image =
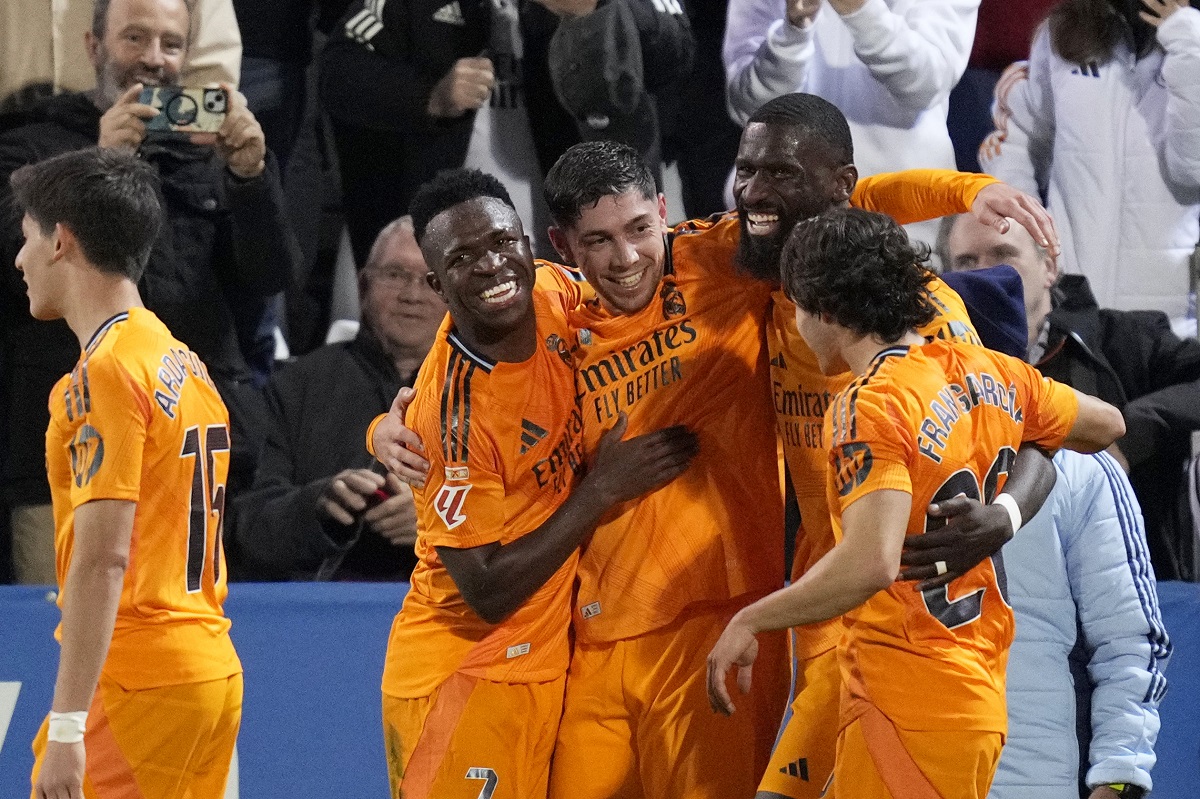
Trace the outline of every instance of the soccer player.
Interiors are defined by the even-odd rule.
[[[696,451],[696,438],[679,425],[622,441],[626,418],[615,416],[594,447],[594,460],[587,470],[565,310],[581,301],[581,289],[561,268],[547,263],[536,271],[526,234],[506,192],[495,178],[468,169],[444,173],[420,189],[410,207],[416,237],[428,266],[431,286],[446,300],[450,313],[418,377],[406,425],[429,443],[430,481],[416,491],[419,561],[391,633],[383,681],[383,714],[392,796],[413,799],[432,797],[545,797],[551,756],[559,721],[569,652],[568,632],[578,548],[607,512],[683,474]],[[400,423],[389,413],[367,433],[387,437],[382,425]]]
[[[826,375],[849,370],[857,377],[831,401],[824,430],[831,449],[827,488],[838,544],[794,584],[740,611],[729,624],[708,658],[708,684],[714,710],[733,712],[725,675],[736,664],[740,688],[749,688],[759,633],[844,616],[845,630],[838,648],[843,684],[833,795],[861,797],[984,797],[987,792],[1005,731],[1004,671],[1013,615],[1004,598],[1004,571],[1000,555],[984,561],[950,584],[918,592],[897,579],[905,537],[943,523],[926,513],[927,506],[961,494],[989,501],[1002,486],[1022,440],[1089,451],[1100,450],[1124,432],[1120,414],[1113,407],[1043,378],[1024,363],[973,345],[926,339],[916,331],[936,314],[928,292],[930,274],[893,219],[855,209],[837,209],[798,224],[782,254],[784,287],[795,302],[798,328]]]
[[[83,348],[77,366],[57,383],[49,399],[51,420],[47,435],[47,468],[52,490],[59,594],[61,656],[51,712],[34,740],[33,799],[130,796],[217,799],[223,795],[241,713],[242,671],[222,608],[227,584],[220,535],[230,443],[227,412],[204,364],[143,307],[136,286],[163,220],[154,169],[130,154],[93,148],[61,155],[17,170],[10,178],[14,196],[23,213],[24,243],[15,260],[28,288],[31,313],[37,320],[64,319]]]

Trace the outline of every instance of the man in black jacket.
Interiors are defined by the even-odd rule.
[[[6,215],[0,227],[0,314],[7,397],[8,451],[2,455],[4,489],[20,523],[13,536],[47,536],[45,522],[27,525],[28,510],[47,506],[50,498],[44,468],[44,432],[48,423],[47,398],[56,379],[71,369],[79,355],[78,344],[63,322],[37,322],[30,317],[19,273],[12,266],[21,241],[18,217],[12,219],[7,177],[19,167],[65,152],[92,146],[130,148],[156,167],[168,218],[138,288],[145,302],[175,334],[205,361],[231,413],[233,446],[229,482],[230,497],[251,480],[263,410],[238,344],[230,302],[236,296],[270,296],[287,286],[300,261],[299,251],[285,215],[277,171],[258,124],[238,93],[231,91],[229,112],[219,132],[185,138],[146,136],[146,122],[156,110],[137,101],[142,85],[175,85],[187,53],[189,10],[183,0],[98,0],[94,29],[87,34],[86,45],[98,77],[95,91],[59,95],[25,113],[16,124],[0,122],[0,207]],[[45,548],[39,537],[33,548]]]
[[[326,345],[274,374],[266,390],[270,421],[253,488],[242,496],[238,503],[236,545],[248,578],[407,580],[413,566],[416,517],[410,489],[393,475],[386,478],[368,468],[373,462],[364,445],[366,429],[374,417],[388,410],[400,386],[411,386],[446,311],[446,305],[426,283],[427,267],[413,237],[411,221],[406,216],[382,230],[358,279],[363,323],[353,341]],[[391,496],[382,500],[377,491]]]
[[[1029,333],[1028,360],[1044,374],[1121,408],[1128,431],[1109,451],[1128,472],[1143,513],[1154,569],[1159,579],[1193,579],[1190,556],[1191,522],[1181,506],[1182,465],[1191,450],[1191,432],[1200,429],[1200,340],[1181,339],[1172,332],[1167,315],[1157,311],[1123,311],[1099,308],[1083,275],[1058,275],[1054,262],[1015,224],[1004,235],[965,216],[946,219],[940,239],[943,262],[949,270],[975,269],[1007,262],[1022,276]]]

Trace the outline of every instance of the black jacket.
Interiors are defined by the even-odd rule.
[[[407,580],[416,560],[412,549],[400,549],[367,529],[319,520],[316,502],[337,473],[348,468],[369,468],[374,461],[365,449],[365,431],[374,417],[387,411],[400,386],[411,385],[414,374],[403,380],[373,335],[364,327],[352,342],[324,346],[276,372],[266,389],[270,420],[253,487],[237,501],[235,546],[247,579],[311,579],[327,561],[332,562],[351,546],[333,577]]]
[[[181,141],[145,140],[139,154],[158,169],[168,220],[154,248],[139,287],[144,303],[205,362],[225,397],[234,420],[235,454],[242,449],[254,427],[245,421],[234,386],[250,376],[237,339],[229,298],[238,295],[270,296],[288,286],[302,259],[287,218],[277,172],[270,156],[265,175],[244,182],[232,175],[212,149]],[[5,213],[0,228],[0,333],[8,396],[9,456],[3,479],[11,500],[17,503],[49,503],[44,464],[44,433],[49,420],[47,399],[55,381],[72,368],[79,355],[78,342],[63,322],[40,322],[31,318],[23,283],[13,263],[22,241],[19,216],[13,207],[8,178],[18,167],[97,144],[101,113],[84,93],[57,95],[23,116],[21,124],[0,135],[0,208]]]
[[[1131,466],[1130,478],[1142,507],[1155,570],[1160,579],[1192,578],[1177,556],[1179,539],[1184,533],[1179,505],[1183,461],[1190,453],[1192,431],[1200,429],[1200,340],[1178,338],[1171,330],[1167,315],[1157,311],[1122,311],[1099,308],[1084,276],[1064,275],[1056,286],[1054,307],[1048,318],[1049,332],[1046,353],[1036,366],[1045,375],[1068,384],[1082,392],[1099,397],[1121,409],[1128,431],[1118,444]]]
[[[488,45],[491,21],[488,0],[388,0],[379,19],[370,14],[373,0],[357,0],[333,32],[322,54],[322,105],[333,117],[354,127],[398,131],[421,137],[431,153],[430,162],[461,164],[465,158],[474,119],[472,112],[455,119],[434,119],[425,112],[432,89],[458,59],[480,55]],[[548,44],[558,25],[558,17],[533,0],[518,0],[524,54],[522,64],[525,100],[540,166],[544,174],[567,148],[580,140],[575,120],[558,104],[551,81],[547,57]],[[639,30],[647,90],[653,93],[674,85],[689,74],[695,45],[686,14],[665,11],[672,4],[657,4],[647,0],[620,0],[629,3]],[[458,15],[442,13],[453,5]]]

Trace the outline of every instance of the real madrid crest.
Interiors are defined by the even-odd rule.
[[[669,319],[681,316],[686,313],[686,304],[682,293],[673,281],[667,280],[662,284],[659,294],[663,302],[663,319]]]
[[[589,329],[584,328],[578,331],[578,339],[580,344],[584,346],[590,346],[592,342],[592,335]]]
[[[558,354],[561,359],[568,365],[573,365],[571,356],[567,342],[563,338],[556,334],[552,333],[547,337],[545,342],[547,349]]]

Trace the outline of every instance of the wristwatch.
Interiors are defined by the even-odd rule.
[[[1143,799],[1146,793],[1146,789],[1137,785],[1130,783],[1123,783],[1119,784],[1109,784],[1108,787],[1117,793],[1119,799]]]

